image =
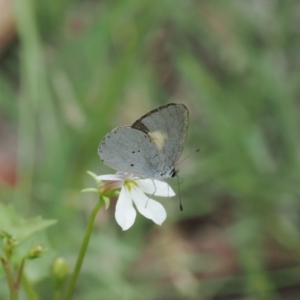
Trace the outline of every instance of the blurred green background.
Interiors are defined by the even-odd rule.
[[[49,265],[56,256],[63,256],[73,267],[89,215],[97,200],[96,195],[80,193],[81,189],[94,186],[93,180],[86,174],[87,170],[100,174],[113,173],[110,169],[102,164],[97,154],[97,147],[103,136],[115,127],[132,123],[143,114],[160,105],[172,102],[184,103],[190,110],[190,129],[182,158],[200,148],[200,152],[180,164],[180,176],[184,181],[180,186],[184,210],[180,212],[177,198],[160,198],[169,215],[161,228],[140,215],[132,228],[123,233],[114,218],[114,200],[109,211],[100,211],[79,280],[74,299],[203,299],[300,299],[300,170],[299,155],[300,1],[235,0],[225,1],[168,0],[154,1],[129,0],[119,1],[15,1],[3,0],[0,16],[0,202],[12,204],[26,219],[38,215],[59,221],[49,229],[43,242],[50,250],[41,258],[26,265],[26,272],[35,284],[43,300],[52,299],[53,284],[49,275]],[[7,299],[5,278],[0,283],[0,298]],[[168,180],[176,192],[177,180]],[[33,243],[41,243],[37,237]]]

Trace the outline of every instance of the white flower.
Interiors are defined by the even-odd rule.
[[[118,173],[113,175],[103,175],[97,176],[97,180],[110,181],[110,182],[103,185],[109,185],[111,189],[121,187],[121,189],[116,206],[115,215],[116,220],[123,230],[129,229],[134,223],[136,216],[136,211],[133,206],[133,202],[139,212],[147,218],[159,225],[163,223],[166,218],[166,212],[163,206],[158,202],[145,195],[146,194],[167,197],[173,197],[175,194],[171,187],[165,182],[153,179],[141,179],[131,174],[125,173]]]

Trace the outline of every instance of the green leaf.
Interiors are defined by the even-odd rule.
[[[55,224],[58,221],[54,220],[45,220],[40,217],[36,217],[36,218],[28,220],[22,220],[12,228],[12,232],[13,232],[15,238],[19,240],[20,243],[24,241],[36,233],[43,230],[48,227]]]
[[[37,217],[32,219],[26,220],[18,213],[17,213],[13,207],[0,204],[0,231],[2,234],[2,236],[9,236],[14,239],[19,243],[23,242],[36,233],[56,223],[56,220],[45,220],[40,217]]]

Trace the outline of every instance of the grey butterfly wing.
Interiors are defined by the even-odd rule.
[[[98,152],[102,161],[107,165],[116,170],[133,174],[143,178],[155,178],[154,170],[159,163],[159,159],[157,155],[157,151],[154,144],[149,139],[145,132],[135,129],[130,126],[122,126],[115,129],[105,136],[98,148]]]
[[[146,133],[156,148],[158,157],[159,159],[154,162],[154,166],[157,170],[155,178],[164,177],[170,177],[174,175],[174,168],[180,157],[183,149],[187,134],[189,119],[188,111],[185,105],[172,103],[157,108],[144,115],[131,126]]]
[[[187,133],[189,117],[187,108],[182,104],[168,104],[157,108],[144,115],[131,126],[124,126],[116,128],[103,139],[99,146],[98,152],[102,161],[107,165],[119,171],[128,172],[144,178],[161,178],[174,176],[176,172],[174,168],[179,159],[182,152]]]

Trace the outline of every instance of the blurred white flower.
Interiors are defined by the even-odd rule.
[[[139,212],[144,216],[159,225],[163,223],[166,218],[166,212],[163,206],[158,202],[145,195],[146,193],[152,196],[155,195],[165,197],[171,197],[175,195],[173,189],[165,182],[153,179],[141,179],[131,174],[118,172],[120,173],[112,175],[103,175],[97,176],[97,180],[105,181],[109,181],[101,186],[102,191],[112,190],[121,187],[121,189],[116,206],[115,215],[116,220],[123,230],[129,229],[134,223],[136,216],[136,211],[133,205],[133,202]]]

